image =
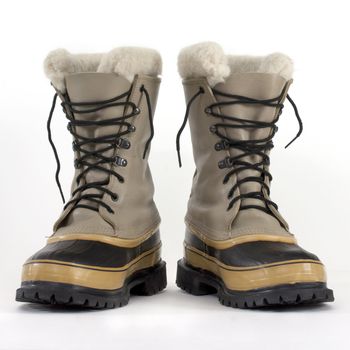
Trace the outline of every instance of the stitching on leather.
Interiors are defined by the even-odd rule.
[[[227,233],[227,238],[232,238],[241,236],[245,235],[264,234],[269,234],[284,237],[290,237],[288,236],[294,237],[293,233],[287,232],[284,234],[275,230],[272,230],[268,228],[262,227],[257,228],[253,227],[246,227],[239,230],[232,231]],[[220,234],[222,234],[221,233],[215,230],[213,230],[209,228],[205,229],[204,227],[202,228],[198,225],[193,223],[193,221],[188,217],[187,216],[185,222],[196,230],[199,231],[198,234],[210,237],[210,236],[214,236],[212,234],[208,233],[208,230],[212,231],[215,235],[216,232]],[[200,232],[203,231],[205,232]]]

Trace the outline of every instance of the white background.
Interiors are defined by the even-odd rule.
[[[349,349],[350,306],[349,219],[349,102],[350,61],[349,40],[350,26],[348,1],[262,1],[208,0],[194,1],[103,1],[12,1],[1,1],[0,10],[1,65],[0,84],[1,151],[0,194],[1,231],[0,236],[0,349],[137,349],[141,348],[252,349]],[[156,200],[163,220],[161,230],[164,247],[163,255],[168,264],[169,285],[166,291],[154,297],[134,297],[126,308],[103,311],[56,311],[39,306],[14,303],[15,289],[19,286],[21,265],[26,258],[43,246],[62,207],[60,197],[54,181],[55,161],[47,140],[46,126],[53,90],[42,72],[42,62],[48,51],[60,47],[76,52],[108,51],[114,47],[123,45],[146,46],[159,49],[164,61],[163,77],[155,119],[156,135],[152,146],[151,165],[156,188]],[[294,83],[289,91],[299,108],[305,127],[302,137],[287,150],[283,148],[298,130],[291,106],[286,106],[280,121],[272,158],[272,197],[279,205],[301,245],[319,255],[328,267],[329,285],[334,289],[336,300],[334,304],[283,310],[247,311],[222,307],[214,296],[194,297],[178,290],[174,285],[176,262],[182,255],[183,222],[192,174],[194,170],[188,129],[183,136],[183,169],[178,169],[175,148],[175,135],[184,115],[185,107],[182,88],[176,66],[177,54],[182,47],[201,41],[218,41],[229,54],[266,54],[280,50],[295,60]],[[57,107],[52,131],[63,164],[62,181],[67,195],[73,171],[71,141],[62,112]]]

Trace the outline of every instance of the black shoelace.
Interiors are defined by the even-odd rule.
[[[277,124],[279,118],[282,112],[284,105],[280,102],[285,92],[274,98],[264,100],[260,100],[238,95],[229,94],[212,89],[214,96],[221,96],[229,99],[224,101],[213,103],[205,109],[205,113],[213,117],[228,122],[221,122],[211,126],[210,131],[214,133],[220,138],[219,142],[215,144],[215,151],[226,150],[230,148],[234,148],[239,150],[243,153],[233,157],[227,157],[218,163],[218,167],[222,169],[226,168],[231,169],[225,176],[223,180],[224,184],[228,182],[231,176],[245,170],[255,170],[259,172],[261,176],[248,176],[238,180],[228,193],[229,204],[227,210],[230,210],[237,201],[243,199],[257,199],[263,202],[265,206],[255,205],[241,205],[240,210],[254,208],[273,215],[268,206],[272,206],[278,211],[278,206],[272,201],[266,198],[262,191],[263,187],[270,195],[270,187],[263,181],[266,175],[271,182],[272,178],[271,174],[265,168],[270,162],[267,152],[274,147],[272,140],[278,129]],[[215,111],[221,107],[238,104],[254,105],[261,105],[277,109],[279,109],[278,116],[271,122],[255,121],[227,115]],[[219,131],[223,128],[244,129],[270,129],[269,136],[262,139],[247,140],[231,139]],[[198,91],[188,102],[184,119],[176,138],[176,143],[179,165],[181,168],[180,141],[180,136],[186,125],[192,103],[197,99],[197,97],[204,93],[204,89],[201,86]],[[257,192],[244,193],[234,197],[233,196],[238,187],[247,182],[258,182],[261,186],[261,190]],[[292,106],[299,124],[299,130],[297,134],[285,147],[286,148],[290,145],[301,135],[303,128],[302,121],[300,117],[296,106],[292,99],[287,95],[288,100]],[[253,163],[243,160],[245,156],[258,156],[259,162]]]
[[[113,156],[109,157],[105,156],[106,152],[119,148],[130,149],[130,141],[124,137],[137,129],[127,120],[141,113],[139,108],[132,102],[122,100],[129,97],[131,89],[124,93],[109,100],[79,103],[69,101],[68,94],[64,95],[64,100],[61,105],[66,116],[69,121],[67,127],[70,132],[73,136],[73,150],[81,156],[76,158],[74,163],[76,168],[82,169],[76,179],[77,187],[71,194],[73,199],[65,204],[64,209],[71,205],[73,209],[78,207],[98,211],[98,207],[81,203],[82,200],[86,200],[102,206],[110,213],[114,213],[113,209],[101,200],[105,193],[110,195],[113,201],[118,201],[118,194],[111,191],[106,187],[109,183],[110,176],[116,177],[120,183],[124,183],[124,178],[119,173],[113,170],[112,166],[127,166],[127,160],[118,156]],[[80,114],[93,113],[112,107],[124,107],[124,111],[130,108],[130,112],[126,113],[122,116],[103,120],[79,120],[74,117],[74,113]],[[56,148],[52,140],[51,127],[52,118],[58,96],[57,92],[54,96],[50,112],[47,123],[48,137],[51,146],[53,150],[57,165],[55,178],[64,204],[65,200],[59,178],[60,168],[60,162]],[[77,133],[76,127],[105,127],[108,126],[115,126],[118,131],[114,133],[97,137],[86,137]],[[145,95],[147,103],[150,129],[150,135],[144,147],[143,158],[145,158],[154,135],[154,131],[152,113],[152,108],[149,93],[145,87],[141,85],[140,92]],[[96,170],[106,173],[106,179],[101,181],[87,182],[79,186],[82,179],[86,179],[86,174],[92,170]],[[89,189],[95,189],[99,193],[82,193]],[[92,150],[86,149],[89,144],[94,146]],[[75,109],[80,107],[84,107],[84,109]],[[74,196],[79,193],[78,197],[74,198]]]

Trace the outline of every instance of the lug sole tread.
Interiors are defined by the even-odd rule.
[[[114,291],[109,291],[87,288],[68,284],[38,281],[27,283],[22,283],[22,287],[16,290],[16,301],[43,304],[68,308],[114,309],[127,305],[131,295],[151,296],[160,292],[167,286],[165,262],[162,261],[154,267],[139,271],[130,276],[122,288]]]
[[[212,294],[216,295],[220,303],[225,306],[234,308],[247,309],[274,307],[284,307],[300,305],[308,305],[334,301],[333,291],[327,288],[324,283],[301,283],[279,286],[244,292],[240,291],[234,291],[227,289],[222,280],[213,274],[207,271],[194,268],[188,265],[181,259],[178,263],[177,278],[176,283],[178,287],[190,294],[198,296]]]

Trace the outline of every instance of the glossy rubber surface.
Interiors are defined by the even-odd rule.
[[[286,285],[279,285],[268,288],[245,291],[235,291],[227,289],[222,280],[213,274],[207,271],[190,267],[183,259],[178,261],[178,266],[176,283],[182,289],[191,294],[199,296],[200,295],[215,294],[218,298],[221,304],[232,307],[241,308],[253,308],[294,305],[319,303],[324,302],[330,302],[334,301],[333,291],[327,288],[326,283],[298,283]]]
[[[55,305],[59,305],[67,307],[82,307],[100,309],[114,308],[123,306],[127,304],[131,294],[138,295],[153,295],[165,289],[167,283],[166,276],[166,263],[162,261],[154,267],[137,271],[127,279],[123,287],[116,290],[103,290],[83,287],[75,285],[40,281],[30,282],[22,282],[21,288],[16,291],[16,301],[37,303]]]

